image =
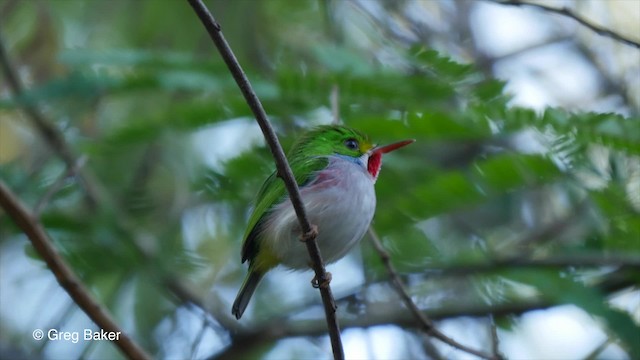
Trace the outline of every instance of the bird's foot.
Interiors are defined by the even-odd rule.
[[[311,229],[310,230],[309,232],[302,234],[301,233],[300,240],[303,242],[305,242],[311,239],[315,239],[317,237],[318,233],[318,228],[316,225],[312,224],[310,224]]]
[[[311,280],[311,283],[314,288],[327,288],[329,285],[332,279],[332,275],[330,272],[326,272],[326,276],[324,280],[321,282],[318,281],[317,276],[313,276],[315,277]]]

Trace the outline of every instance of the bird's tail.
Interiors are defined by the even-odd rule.
[[[232,307],[232,314],[237,318],[235,319],[240,319],[244,312],[257,286],[262,278],[264,273],[254,270],[250,270],[243,283],[239,291]]]

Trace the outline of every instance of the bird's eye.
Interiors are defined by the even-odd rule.
[[[359,147],[358,141],[354,139],[349,139],[345,141],[345,145],[348,149],[353,150],[357,150]]]

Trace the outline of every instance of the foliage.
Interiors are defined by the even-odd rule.
[[[611,267],[581,266],[581,255],[599,255],[603,259],[640,255],[640,119],[615,114],[571,113],[554,107],[541,112],[510,106],[504,83],[487,77],[470,65],[463,65],[422,46],[396,50],[393,64],[372,60],[367,50],[335,42],[327,35],[311,35],[317,10],[308,3],[295,5],[296,22],[303,29],[296,36],[291,35],[292,23],[276,27],[278,2],[261,2],[249,11],[247,2],[239,2],[238,8],[212,4],[285,145],[314,123],[332,121],[330,95],[335,87],[339,90],[339,115],[346,123],[382,142],[415,137],[418,142],[388,157],[377,184],[378,209],[373,223],[418,304],[455,309],[461,299],[494,305],[524,302],[532,295],[519,286],[527,285],[552,304],[571,303],[604,320],[604,326],[629,354],[640,354],[639,344],[632,340],[639,328],[626,312],[612,310],[609,300],[615,292],[637,283],[637,273],[627,272],[612,260]],[[239,263],[240,239],[247,219],[247,209],[262,181],[273,168],[269,153],[261,142],[234,134],[251,120],[250,111],[193,16],[178,1],[151,7],[150,1],[133,5],[138,11],[105,10],[105,3],[52,2],[45,5],[34,2],[21,3],[9,19],[5,35],[14,57],[32,74],[46,71],[46,77],[36,78],[22,98],[3,96],[0,103],[1,130],[14,133],[16,139],[5,145],[19,150],[2,157],[1,179],[33,207],[67,170],[28,124],[20,110],[23,105],[37,106],[62,132],[75,153],[89,156],[84,168],[96,182],[101,201],[97,207],[89,209],[83,199],[86,191],[77,178],[65,180],[44,208],[41,220],[72,267],[147,349],[161,357],[171,355],[164,339],[182,331],[189,331],[182,348],[190,348],[198,339],[191,329],[178,326],[186,305],[174,302],[164,278],[186,279],[198,295],[210,300],[215,314],[229,312],[230,298],[240,283],[244,268]],[[358,295],[388,277],[377,256],[366,241],[361,244],[365,284],[351,284],[351,290],[340,289],[343,294]],[[266,290],[255,299],[254,322],[287,315],[281,306],[268,305],[280,297],[276,278],[264,285]],[[510,266],[498,267],[468,279],[430,278],[429,268],[459,268],[517,258]],[[25,60],[48,30],[60,43],[77,36],[75,28],[96,29],[78,49],[52,44],[53,49],[28,61]],[[260,37],[226,19],[235,11],[262,19],[266,31]],[[547,267],[542,273],[527,268],[528,261],[566,256],[566,266]],[[23,239],[5,216],[0,217],[3,247]],[[315,293],[305,300],[285,300],[293,315],[306,309],[305,301],[316,302]],[[210,134],[212,141],[193,146],[196,134]],[[219,352],[229,340],[217,330],[208,335],[218,337]],[[202,153],[229,154],[209,164]],[[20,21],[31,16],[55,22],[29,22],[29,30]],[[90,350],[95,358],[108,353],[104,346]],[[341,316],[351,315],[348,306],[340,305]],[[99,29],[121,29],[106,37]],[[278,342],[255,355],[263,358]],[[19,346],[31,349],[26,334]],[[262,45],[260,59],[251,54]],[[608,283],[616,273],[618,287]],[[227,133],[236,143],[222,142]],[[464,286],[470,280],[480,286]],[[349,295],[338,302],[348,304]]]

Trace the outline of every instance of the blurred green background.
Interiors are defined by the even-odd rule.
[[[485,2],[457,1],[240,1],[206,1],[245,70],[286,148],[308,127],[333,121],[336,117],[383,143],[410,137],[417,143],[387,157],[377,184],[378,206],[373,225],[416,304],[435,319],[439,329],[462,343],[491,354],[491,323],[496,325],[500,352],[509,358],[622,359],[639,357],[640,279],[640,140],[638,51],[542,13]],[[39,218],[58,249],[94,295],[138,343],[157,358],[178,359],[212,357],[270,359],[331,358],[318,292],[309,286],[312,272],[294,273],[281,269],[268,274],[240,323],[231,317],[230,306],[246,270],[240,262],[241,239],[253,197],[275,165],[243,98],[187,1],[140,1],[4,0],[0,5],[0,40],[25,90],[18,94],[10,88],[6,72],[0,80],[0,178]],[[101,359],[122,357],[112,343],[35,340],[30,335],[35,328],[74,331],[95,327],[60,287],[7,214],[0,211],[0,358]],[[425,336],[388,282],[389,274],[366,236],[358,249],[330,267],[348,359],[475,358]],[[511,16],[545,18],[528,31],[548,36],[530,42],[511,19],[517,45],[511,51],[495,49],[485,33]],[[613,15],[623,14],[632,2],[568,2],[572,9],[593,16],[604,7]],[[34,111],[61,136],[66,146],[52,145],[34,123]],[[638,33],[632,5],[628,15],[604,25]],[[588,69],[567,81],[552,71],[572,76],[563,66]],[[592,50],[603,42],[606,50]]]

